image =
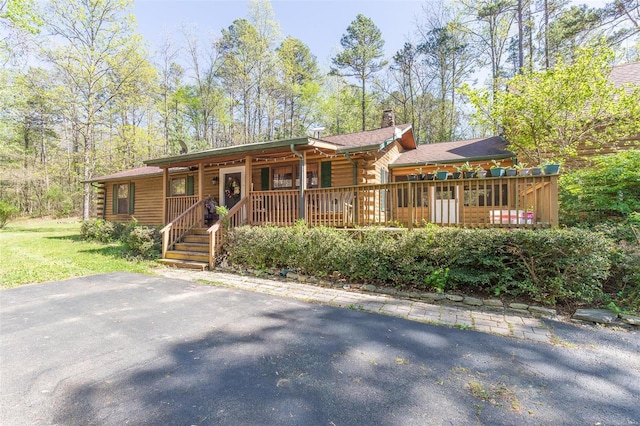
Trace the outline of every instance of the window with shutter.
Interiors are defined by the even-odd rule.
[[[114,185],[114,202],[115,207],[114,210],[114,214],[129,214],[130,210],[129,201],[130,203],[130,184],[122,184]]]
[[[179,178],[174,178],[170,180],[170,196],[183,196],[187,194],[187,183],[185,177]]]

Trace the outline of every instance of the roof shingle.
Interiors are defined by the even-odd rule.
[[[412,125],[408,124],[403,124],[372,130],[332,136],[321,137],[321,140],[328,142],[347,148],[360,148],[377,145],[381,145],[388,140],[397,138],[399,133],[400,134],[404,133]]]
[[[612,67],[609,78],[612,83],[617,87],[624,86],[622,85],[628,84],[640,86],[640,62],[632,62],[634,63],[629,63]]]
[[[495,136],[487,138],[475,139],[419,145],[417,149],[404,152],[391,164],[396,166],[441,163],[462,162],[472,159],[506,158],[514,155],[512,152],[507,150],[507,143],[505,139],[499,136]]]

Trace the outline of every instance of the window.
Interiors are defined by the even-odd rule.
[[[307,183],[306,181],[307,187],[308,189],[317,188],[318,188],[318,165],[319,164],[316,163],[312,164],[307,164],[306,167]]]
[[[169,191],[169,196],[173,197],[180,196],[190,196],[194,195],[195,191],[194,182],[195,181],[194,176],[187,176],[185,177],[174,178],[170,180]]]
[[[185,176],[180,178],[175,178],[171,179],[170,184],[170,196],[182,196],[186,195],[186,180]]]
[[[276,190],[281,189],[293,189],[294,170],[294,166],[292,165],[290,166],[281,166],[273,168],[273,174],[272,189]]]
[[[125,184],[120,184],[122,185],[118,185],[117,196],[117,214],[128,214],[129,208],[128,202],[129,200],[129,185]]]
[[[272,184],[271,188],[275,190],[292,189],[299,188],[300,184],[300,174],[298,165],[289,165],[287,166],[278,166],[272,168]],[[318,188],[319,182],[318,163],[306,164],[306,182],[307,188]]]
[[[122,184],[117,184],[113,185],[112,206],[112,213],[115,215],[130,214],[134,214],[134,183],[124,183]]]

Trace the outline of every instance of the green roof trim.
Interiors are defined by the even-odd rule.
[[[272,141],[238,145],[226,147],[217,148],[174,156],[152,159],[144,161],[145,164],[151,166],[158,166],[172,163],[206,159],[216,156],[248,153],[265,150],[285,147],[289,148],[292,145],[298,145],[313,144],[312,138],[306,137],[293,139]]]

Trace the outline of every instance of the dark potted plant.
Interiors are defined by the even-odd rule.
[[[458,167],[458,170],[463,174],[463,178],[472,178],[475,176],[474,169],[470,164],[468,161]]]
[[[410,181],[416,181],[418,177],[418,175],[416,174],[408,174],[407,176],[407,180]]]
[[[417,175],[418,179],[421,180],[425,180],[425,175],[422,170],[422,168],[417,168],[416,171],[418,172]]]

